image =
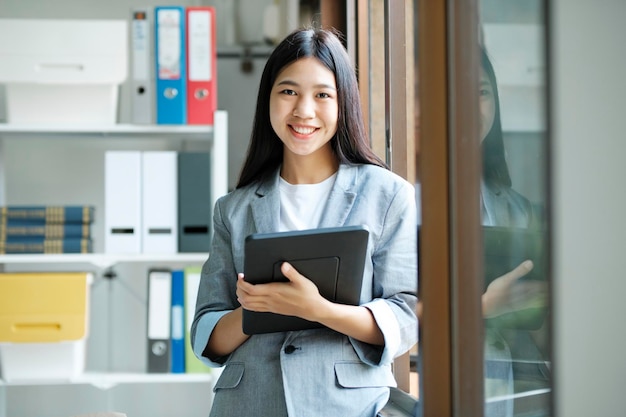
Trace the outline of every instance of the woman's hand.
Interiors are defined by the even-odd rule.
[[[492,318],[507,313],[546,304],[547,290],[545,282],[537,281],[519,281],[519,279],[529,273],[533,267],[532,261],[526,260],[511,271],[497,278],[490,283],[482,297],[482,306],[484,318]]]
[[[237,285],[237,297],[243,308],[253,311],[262,312],[268,312],[299,317],[314,322],[318,322],[327,327],[358,340],[375,345],[384,345],[384,338],[370,310],[366,307],[347,305],[332,302],[321,296],[317,287],[313,282],[298,272],[289,263],[285,262],[281,265],[281,271],[288,281],[253,285],[243,280],[243,274],[239,274]]]
[[[244,274],[239,274],[237,285],[237,297],[243,308],[251,311],[264,312],[270,312],[285,315],[295,316],[312,321],[316,321],[315,312],[319,310],[320,304],[329,302],[321,296],[317,287],[313,282],[299,273],[289,263],[285,262],[281,265],[281,271],[288,280],[287,282],[275,282],[254,285],[244,281]]]

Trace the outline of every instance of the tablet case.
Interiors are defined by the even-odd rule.
[[[344,227],[313,229],[297,231],[253,234],[246,238],[244,269],[245,280],[255,284],[286,280],[280,270],[281,263],[287,261],[297,270],[316,284],[322,296],[334,302],[353,305],[359,304],[369,232],[365,226],[342,226]],[[264,312],[255,312],[243,309],[243,330],[247,335],[308,329],[323,327],[320,323],[312,322],[296,317]]]

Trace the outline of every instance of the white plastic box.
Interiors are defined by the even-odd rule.
[[[63,20],[41,19],[0,19],[0,84],[6,84],[7,124],[56,124],[61,123],[84,124],[114,124],[117,120],[119,95],[119,86],[127,79],[128,65],[128,23],[124,20]]]
[[[2,379],[7,382],[24,381],[39,381],[56,380],[69,381],[82,375],[85,369],[86,341],[83,339],[75,341],[64,341],[45,343],[0,343],[0,366]]]
[[[71,380],[84,373],[86,354],[86,340],[88,333],[90,285],[93,279],[92,273],[83,272],[35,272],[29,273],[18,272],[14,273],[0,273],[0,375],[6,382],[36,380]]]

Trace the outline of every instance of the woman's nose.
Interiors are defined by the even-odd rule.
[[[305,119],[312,118],[315,116],[315,111],[314,104],[313,100],[305,97],[302,97],[298,99],[293,110],[293,116]]]

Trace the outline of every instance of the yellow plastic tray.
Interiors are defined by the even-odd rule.
[[[21,272],[19,273],[0,273],[0,342],[35,343],[79,340],[86,336],[88,323],[89,286],[92,274],[84,272]]]

